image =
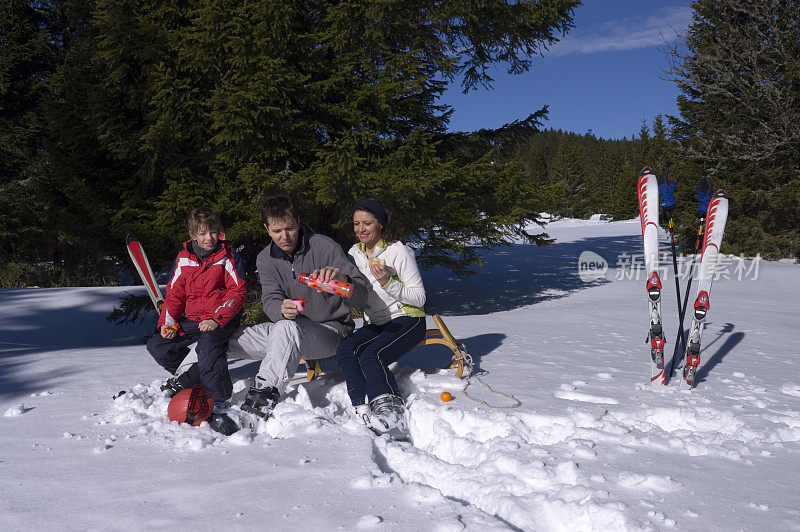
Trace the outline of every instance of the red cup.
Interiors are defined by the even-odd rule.
[[[302,312],[305,308],[305,299],[303,298],[299,298],[297,299],[292,299],[293,303],[294,303],[297,310]]]

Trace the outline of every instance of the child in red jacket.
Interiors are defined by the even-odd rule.
[[[220,239],[221,224],[219,216],[210,209],[203,207],[192,210],[188,218],[189,239],[175,259],[174,273],[167,286],[165,301],[159,316],[159,333],[148,339],[147,349],[160,365],[174,374],[189,351],[189,346],[196,342],[197,363],[192,365],[189,370],[179,376],[169,379],[162,389],[169,390],[171,395],[200,382],[212,396],[218,408],[232,395],[232,382],[228,369],[226,353],[229,339],[240,323],[246,292],[243,264],[230,243]]]

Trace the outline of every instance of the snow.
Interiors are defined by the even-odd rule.
[[[118,327],[103,320],[125,292],[145,294],[143,287],[0,289],[0,496],[0,530],[164,529],[170,527],[296,530],[800,530],[799,488],[794,475],[800,470],[800,380],[795,336],[800,300],[800,266],[786,261],[760,263],[757,279],[722,278],[715,282],[695,391],[649,385],[645,283],[619,274],[618,255],[641,253],[639,221],[603,222],[560,220],[545,228],[559,243],[543,248],[520,245],[484,253],[487,262],[473,279],[458,279],[438,268],[423,274],[430,297],[454,335],[463,341],[474,360],[476,373],[497,392],[513,395],[523,403],[518,409],[491,408],[468,399],[453,370],[443,370],[450,352],[441,346],[416,348],[395,368],[409,407],[413,446],[374,437],[350,416],[344,382],[334,373],[307,384],[299,371],[273,418],[226,438],[207,428],[170,423],[165,414],[168,400],[158,388],[167,375],[152,361],[141,342],[154,322]],[[586,283],[578,275],[578,256],[587,249],[605,258],[610,267],[603,277]],[[678,327],[670,265],[663,301],[669,353]],[[235,400],[242,398],[257,366],[253,360],[231,361]],[[513,403],[473,379],[466,392],[498,408]],[[242,422],[251,419],[233,407],[231,414]],[[438,399],[443,390],[454,395],[448,404]]]

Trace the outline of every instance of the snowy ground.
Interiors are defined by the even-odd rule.
[[[730,278],[715,282],[696,390],[689,392],[649,385],[644,281],[624,278],[620,254],[641,253],[639,221],[604,223],[561,221],[547,227],[559,243],[546,248],[515,246],[486,253],[487,263],[472,280],[456,280],[438,269],[424,275],[430,298],[456,336],[464,341],[483,379],[498,391],[515,395],[524,404],[518,409],[490,409],[466,398],[452,371],[435,370],[449,359],[444,347],[417,348],[402,361],[401,385],[408,398],[414,447],[374,438],[347,416],[345,384],[335,375],[306,384],[301,373],[272,420],[226,438],[208,429],[167,423],[166,400],[156,386],[167,376],[150,359],[140,342],[154,323],[122,328],[103,321],[122,293],[140,288],[8,289],[0,291],[0,530],[118,530],[171,528],[309,530],[363,529],[407,530],[800,530],[800,382],[796,333],[800,306],[800,266],[788,263],[744,263],[737,280],[736,261],[729,262]],[[604,257],[612,266],[602,279],[585,284],[578,276],[577,256],[588,249]],[[674,284],[670,265],[663,302],[670,354],[677,328]],[[232,362],[237,398],[257,368],[254,361]],[[468,391],[499,407],[509,402],[473,381]],[[456,398],[447,404],[438,400],[444,390]],[[115,402],[110,397],[122,388],[130,391]]]

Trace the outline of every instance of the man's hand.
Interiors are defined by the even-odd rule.
[[[163,338],[168,339],[172,339],[176,337],[177,333],[177,325],[165,325],[161,327],[160,333]]]
[[[339,268],[331,266],[327,266],[320,269],[317,269],[312,272],[311,276],[322,282],[327,281],[333,280],[345,282],[347,281],[346,277],[342,274]]]
[[[297,309],[295,304],[292,299],[284,299],[281,306],[281,312],[284,318],[291,320],[295,319],[299,313]]]
[[[214,330],[218,328],[219,324],[215,320],[211,319],[207,319],[200,322],[198,327],[200,331],[205,332]]]

